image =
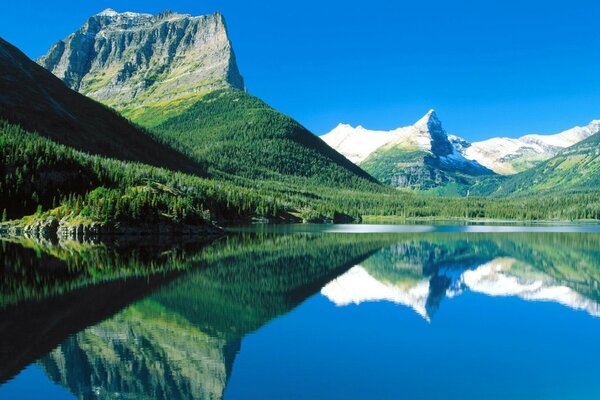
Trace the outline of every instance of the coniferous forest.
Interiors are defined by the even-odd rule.
[[[600,198],[596,191],[575,191],[568,193],[549,192],[543,195],[511,197],[440,198],[420,195],[378,187],[373,191],[356,189],[339,190],[314,183],[310,185],[300,177],[295,190],[293,183],[284,189],[273,182],[232,177],[219,179],[208,179],[132,162],[125,162],[84,153],[23,130],[6,122],[0,122],[1,169],[0,193],[2,200],[2,217],[4,221],[34,214],[40,216],[51,211],[57,217],[105,222],[114,221],[134,221],[157,222],[163,220],[186,223],[199,223],[212,220],[237,221],[264,218],[274,221],[298,218],[305,221],[342,220],[342,216],[357,221],[366,216],[397,217],[398,220],[420,218],[535,220],[583,220],[600,219]]]

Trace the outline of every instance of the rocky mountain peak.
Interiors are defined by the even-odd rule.
[[[425,137],[431,143],[431,152],[439,156],[444,156],[453,153],[453,148],[443,127],[441,122],[434,109],[430,109],[426,114],[413,125],[417,134]]]
[[[199,93],[203,93],[222,88],[244,89],[244,82],[238,68],[223,16],[218,13],[202,16],[194,16],[167,11],[156,15],[127,12],[119,13],[112,9],[107,9],[88,19],[80,29],[52,46],[47,54],[38,59],[38,63],[61,79],[71,88],[121,110],[130,110],[151,103],[170,102]]]
[[[425,115],[416,122],[413,126],[418,129],[424,132],[430,132],[435,131],[437,132],[444,131],[441,122],[436,113],[434,109],[430,109]]]

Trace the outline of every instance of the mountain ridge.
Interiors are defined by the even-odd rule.
[[[501,175],[511,175],[525,170],[539,163],[556,155],[561,150],[570,146],[574,145],[600,131],[600,120],[596,119],[583,126],[576,126],[554,134],[526,134],[516,138],[503,136],[490,138],[472,142],[454,134],[447,134],[448,138],[452,145],[464,158],[474,161],[491,170]],[[329,132],[321,136],[353,162],[360,163],[370,154],[382,146],[387,145],[394,140],[395,136],[409,128],[415,127],[430,114],[439,121],[433,108],[415,124],[389,130],[370,130],[361,125],[354,127],[348,124],[341,123]],[[352,149],[346,136],[352,134],[370,136],[356,146],[359,150]]]
[[[555,134],[527,134],[517,138],[501,137],[496,137],[472,143],[466,141],[460,150],[466,158],[475,160],[498,173],[504,175],[511,175],[525,170],[534,166],[538,163],[556,155],[563,149],[574,145],[600,131],[600,120],[592,120],[587,126],[577,126]]]
[[[499,187],[496,193],[501,195],[516,194],[527,194],[557,191],[587,191],[599,187],[600,183],[600,131],[584,140],[560,151],[553,157],[540,163],[534,167],[513,176]],[[580,210],[581,214],[594,209],[593,205],[589,204]]]
[[[197,17],[170,12],[153,15],[147,14],[121,13],[108,9],[97,15],[93,16],[77,31],[53,46],[39,61],[67,84],[117,110],[131,120],[147,129],[170,145],[208,168],[214,175],[227,179],[233,176],[247,179],[283,182],[299,185],[323,184],[349,188],[368,186],[379,191],[376,180],[328,146],[299,123],[247,93],[237,66],[223,16],[218,13]],[[80,64],[72,59],[72,54],[79,54],[84,73],[75,76],[83,83],[72,80],[69,71],[76,71]],[[151,84],[144,86],[149,74],[157,74]],[[99,82],[107,83],[101,89],[94,91]],[[104,76],[101,80],[91,85],[92,80]],[[85,36],[86,46],[80,44]],[[208,70],[203,61],[210,62]],[[231,78],[232,64],[235,75]]]

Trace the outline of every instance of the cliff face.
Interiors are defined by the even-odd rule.
[[[197,17],[169,12],[154,15],[133,13],[119,13],[109,9],[88,19],[80,29],[52,46],[47,54],[38,59],[38,63],[64,81],[69,87],[97,100],[119,109],[134,108],[150,103],[163,102],[221,88],[231,88],[244,89],[244,82],[239,72],[223,16],[219,13]]]

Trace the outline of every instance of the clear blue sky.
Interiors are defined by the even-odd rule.
[[[413,123],[430,108],[436,109],[447,130],[472,140],[500,135],[513,136],[531,132],[550,133],[600,118],[600,3],[596,0],[545,1],[515,0],[494,1],[472,0],[387,1],[379,0],[314,1],[108,0],[80,1],[71,0],[3,1],[0,17],[0,35],[33,57],[41,55],[52,43],[74,31],[91,15],[109,7],[118,11],[159,12],[165,9],[199,15],[219,10],[225,15],[240,67],[250,91],[280,110],[294,117],[318,134],[328,131],[340,121],[376,129],[386,129]]]

